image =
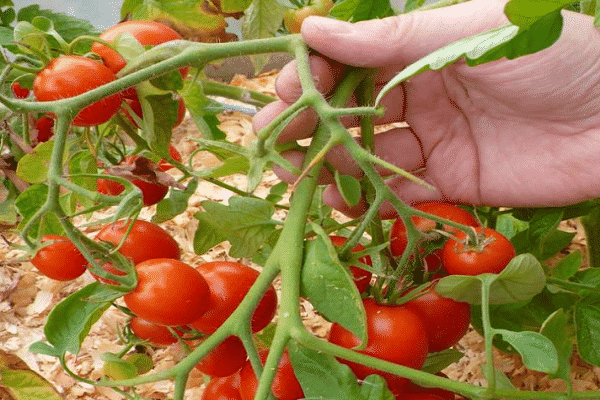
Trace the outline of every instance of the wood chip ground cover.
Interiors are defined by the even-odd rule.
[[[38,274],[30,262],[23,260],[23,254],[0,240],[0,351],[15,355],[25,362],[29,368],[38,373],[52,383],[66,400],[117,400],[123,398],[109,388],[100,388],[78,382],[63,371],[55,358],[29,353],[28,346],[32,343],[43,339],[43,327],[48,313],[62,299],[94,280],[88,273],[72,282],[56,282]],[[207,199],[223,202],[231,196],[231,192],[202,181],[196,193],[190,200],[188,211],[161,225],[180,243],[183,261],[193,265],[208,261],[229,259],[227,244],[219,245],[203,255],[194,254],[192,245],[196,224],[193,214],[200,210],[200,202]],[[110,308],[92,329],[79,354],[69,359],[69,364],[75,372],[92,380],[100,378],[102,369],[101,353],[121,350],[118,334],[126,319],[125,315],[115,308]],[[484,360],[482,338],[472,330],[456,346],[465,356],[459,361],[443,371],[452,379],[481,385],[485,383],[481,370]],[[549,379],[547,375],[527,370],[516,356],[496,351],[496,366],[508,376],[517,388],[538,391],[565,391],[564,382],[559,379]],[[254,139],[250,116],[237,112],[229,112],[220,116],[222,129],[231,141],[246,145]],[[591,367],[575,356],[572,362],[572,378],[575,390],[598,390],[600,386],[600,368]],[[250,79],[240,75],[233,78],[233,85],[260,91],[274,96],[274,82],[277,72],[272,72]],[[174,133],[174,144],[184,156],[192,153],[197,145],[189,138],[199,135],[191,121],[187,120]],[[153,349],[152,354],[157,370],[166,369],[176,364],[183,354],[176,344],[169,347]],[[330,325],[316,314],[309,303],[304,303],[302,309],[306,325],[317,335],[325,337]],[[149,399],[167,399],[172,395],[173,385],[170,381],[141,386],[140,394]],[[186,399],[200,399],[203,388],[203,379],[197,371],[193,371],[189,381]],[[564,229],[578,232],[571,246],[584,250],[585,241],[577,222],[567,220]],[[194,158],[194,167],[199,168],[216,166],[219,161],[212,155],[201,153]],[[264,194],[278,181],[274,175],[268,174],[257,192]],[[245,188],[244,176],[233,176],[226,183]],[[92,226],[83,230],[91,238],[101,228]],[[149,220],[155,208],[144,209],[140,217]],[[110,216],[111,210],[93,216],[97,220]],[[8,241],[18,241],[16,235],[4,234]]]

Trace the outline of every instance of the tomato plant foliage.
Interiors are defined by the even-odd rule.
[[[414,177],[374,157],[368,144],[373,141],[373,116],[380,115],[379,100],[394,87],[423,72],[440,69],[459,61],[469,66],[531,54],[552,45],[562,33],[562,9],[585,12],[600,21],[592,2],[510,0],[505,7],[507,25],[450,43],[404,68],[369,102],[369,71],[349,67],[332,95],[322,96],[310,76],[309,50],[299,35],[288,35],[301,24],[297,9],[355,23],[428,8],[422,0],[407,0],[403,10],[395,10],[389,0],[278,0],[162,1],[125,0],[120,11],[125,22],[102,33],[87,22],[34,5],[16,10],[10,1],[0,3],[0,45],[3,49],[0,105],[3,127],[0,143],[0,223],[19,233],[22,247],[41,272],[54,279],[75,279],[87,269],[99,280],[65,297],[48,315],[43,340],[30,346],[31,351],[57,357],[67,369],[67,353],[78,355],[92,327],[111,306],[130,315],[122,332],[123,351],[102,354],[104,379],[89,384],[111,386],[128,398],[139,398],[138,384],[174,379],[174,399],[183,400],[188,374],[195,368],[215,378],[208,385],[203,398],[267,399],[271,390],[277,398],[344,398],[359,399],[430,398],[437,393],[456,393],[469,398],[526,398],[530,393],[516,390],[494,364],[494,347],[518,354],[526,367],[566,381],[566,393],[548,393],[547,399],[561,399],[572,394],[570,363],[574,350],[589,364],[600,367],[600,256],[600,203],[596,199],[564,207],[522,208],[478,207],[440,203],[409,206],[392,194],[376,171],[376,165],[417,181]],[[232,109],[250,114],[276,100],[270,95],[208,79],[206,66],[234,56],[249,56],[258,71],[273,53],[289,53],[295,60],[304,95],[246,145],[222,131],[219,114]],[[343,145],[365,174],[361,180],[335,171],[332,178],[348,206],[366,201],[368,212],[355,220],[340,219],[322,200],[324,188],[317,179],[327,148]],[[463,356],[453,347],[470,323],[484,337],[486,387],[453,381],[438,373]],[[310,144],[281,145],[277,140],[288,123],[306,108],[313,108],[321,121]],[[140,347],[176,344],[186,351],[177,365],[166,371],[152,372],[152,352],[140,353]],[[192,218],[194,259],[185,254],[186,244],[178,242],[166,228],[174,218]],[[564,230],[564,221],[579,218],[587,236],[588,258],[576,251],[564,255],[575,234]],[[305,326],[302,301],[333,325],[326,340],[316,336]],[[362,146],[340,125],[339,115],[356,114],[362,119]],[[199,135],[190,135],[187,148],[178,147],[173,133],[186,114]],[[265,179],[275,166],[301,177],[293,186]],[[210,264],[180,260],[197,259],[221,243],[228,254]],[[194,193],[207,187],[228,193],[223,201],[207,198],[191,203]],[[399,215],[395,224],[379,220],[377,210],[387,200]],[[307,154],[304,166],[293,165],[281,155],[290,148]],[[242,19],[241,39],[226,30],[228,17]],[[216,161],[209,167],[199,165],[200,153]],[[357,91],[360,111],[346,106]],[[148,195],[147,185],[161,186],[157,196]],[[596,392],[577,393],[578,398],[600,398]],[[99,219],[96,213],[110,209],[109,219]],[[439,390],[431,393],[412,390],[420,386]],[[152,222],[139,217],[145,206]],[[86,230],[91,224],[97,233],[92,239]]]

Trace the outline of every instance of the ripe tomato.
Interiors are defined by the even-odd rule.
[[[287,350],[285,351],[279,363],[271,388],[274,395],[277,400],[296,400],[304,398],[304,393],[294,373]],[[241,378],[240,391],[242,400],[254,400],[258,384],[254,371],[249,361],[247,361],[241,370],[240,374]],[[259,354],[264,365],[268,353],[265,351]]]
[[[31,263],[44,275],[52,279],[60,281],[67,281],[72,280],[82,275],[86,271],[87,260],[70,240],[66,237],[55,235],[46,235],[42,237],[42,242],[51,241],[55,242],[38,250],[34,257],[31,259]]]
[[[259,272],[250,267],[235,262],[223,261],[215,261],[201,264],[195,268],[203,275],[209,285],[211,290],[208,309],[206,313],[189,325],[206,334],[210,334],[217,330],[222,323],[228,318],[242,300],[259,275]],[[265,328],[273,318],[277,307],[277,296],[274,288],[272,285],[264,295],[254,312],[251,323],[253,332],[257,332]]]
[[[308,4],[304,7],[298,9],[288,10],[284,15],[284,24],[289,31],[293,33],[299,33],[303,22],[308,16],[326,16],[333,7],[334,5],[333,0],[309,0]]]
[[[29,89],[25,87],[22,87],[20,83],[16,81],[12,83],[11,88],[12,91],[15,98],[20,99],[24,99],[28,97],[30,93]]]
[[[35,128],[37,132],[36,141],[40,143],[48,141],[53,135],[54,120],[47,116],[42,116],[35,121]]]
[[[202,395],[201,400],[242,400],[240,392],[240,382],[241,378],[239,373],[235,373],[227,377],[212,379],[210,381],[206,387]]]
[[[119,252],[132,260],[135,265],[147,260],[158,258],[166,258],[179,259],[181,254],[178,244],[168,233],[159,226],[149,222],[137,219],[134,223],[131,231],[120,248]],[[126,233],[130,223],[129,220],[121,220],[106,226],[95,236],[96,240],[108,242],[116,246],[122,239]]]
[[[405,306],[378,305],[373,299],[364,299],[363,304],[365,308],[367,320],[368,343],[365,349],[357,352],[417,369],[422,367],[428,352],[428,345],[427,332],[424,324],[419,316]],[[387,381],[390,389],[394,394],[403,392],[409,381],[404,378],[355,363],[344,360],[338,360],[350,367],[358,379],[363,379],[370,374],[377,373],[384,377]],[[333,343],[349,349],[356,347],[361,343],[358,338],[335,322],[331,328],[329,335],[329,341]]]
[[[183,160],[181,155],[179,151],[171,144],[169,144],[169,146],[168,151],[171,158],[181,163]],[[158,168],[162,170],[163,171],[167,171],[173,168],[173,165],[172,165],[164,159],[161,159],[158,164]]]
[[[143,114],[142,107],[136,92],[135,95],[128,98],[124,99],[124,102],[128,104],[135,113],[139,119],[143,119]],[[183,98],[178,98],[178,110],[177,119],[172,128],[174,128],[180,125],[183,121],[185,117],[186,110],[185,103]],[[123,108],[124,113],[126,118],[135,126],[139,128],[138,124],[135,121],[131,116],[126,108]]]
[[[230,336],[207,354],[195,367],[201,372],[212,377],[222,377],[229,376],[240,370],[245,363],[247,358],[247,354],[241,340],[235,336]]]
[[[81,56],[69,55],[63,55],[54,59],[40,72],[36,76],[33,83],[33,91],[37,101],[52,101],[76,96],[115,80],[115,74],[103,64]],[[121,93],[116,93],[86,107],[78,113],[73,122],[73,126],[93,126],[106,122],[117,112],[121,105]]]
[[[458,342],[466,333],[469,327],[471,319],[469,303],[457,302],[451,299],[440,296],[432,287],[427,292],[419,297],[404,304],[404,306],[419,316],[424,323],[427,333],[429,345],[429,352],[437,352],[449,348]]]
[[[143,202],[144,206],[151,206],[161,201],[168,193],[169,187],[157,181],[156,176],[157,166],[149,160],[143,157],[133,155],[126,158],[121,165],[127,166],[131,173],[137,176],[143,177],[145,179],[138,179],[127,177],[131,182],[141,190]],[[125,188],[121,183],[108,179],[97,179],[97,188],[98,192],[107,195],[117,195],[123,192]]]
[[[120,35],[124,33],[129,33],[143,46],[157,45],[168,41],[182,39],[182,36],[172,29],[167,26],[157,22],[148,20],[130,20],[118,24],[102,32],[99,38],[111,43]],[[91,50],[102,58],[107,67],[115,73],[119,71],[126,65],[126,61],[115,51],[99,43],[94,43]],[[182,68],[180,71],[184,78],[187,74],[187,68]]]
[[[454,239],[447,240],[442,252],[442,260],[444,268],[449,274],[472,275],[478,275],[484,273],[500,273],[516,254],[515,248],[507,238],[498,232],[490,228],[476,228],[479,244],[464,244],[467,236],[464,232],[457,232]]]
[[[100,268],[115,275],[122,276],[126,275],[126,273],[114,267],[112,263],[108,262],[100,266]],[[90,270],[90,274],[98,281],[102,283],[107,284],[117,285],[119,284],[115,281],[108,279],[103,278],[95,274]],[[90,268],[90,266],[88,263],[88,268]]]
[[[192,267],[175,259],[159,258],[143,261],[135,266],[138,277],[138,283],[135,289],[123,296],[126,305],[134,314],[150,322],[160,325],[174,326],[185,325],[199,318],[207,309],[210,290],[206,281],[198,271]]]
[[[478,221],[468,212],[452,204],[436,202],[418,204],[415,208],[418,210],[465,225],[476,227],[479,226]],[[402,255],[408,243],[405,226],[401,218],[397,218],[390,230],[390,250],[393,256],[398,257]],[[417,229],[424,233],[429,232],[436,228],[436,223],[432,220],[417,216],[413,216],[411,219]],[[440,256],[435,253],[426,258],[429,270],[433,270],[439,266]],[[444,230],[451,233],[455,233],[457,229],[447,226],[443,226]]]
[[[426,400],[455,400],[455,394],[452,392],[444,389],[438,388],[429,388],[420,386],[410,381],[406,394],[402,397],[397,398],[399,399]],[[436,375],[446,378],[448,377],[445,374],[439,371]]]
[[[363,269],[359,268],[355,266],[350,266],[350,270],[354,278],[354,281],[360,293],[364,293],[369,285],[372,277],[372,273]],[[330,239],[334,246],[342,246],[345,242],[347,238],[340,236],[329,236]],[[359,261],[367,265],[372,266],[372,262],[370,256],[360,257]],[[353,252],[358,252],[364,250],[364,246],[359,244],[353,248]]]
[[[147,341],[152,344],[162,346],[177,343],[178,339],[164,326],[147,321],[137,316],[133,316],[129,322],[129,327],[134,335],[139,338]]]

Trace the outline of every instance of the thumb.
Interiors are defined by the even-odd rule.
[[[317,17],[308,17],[302,25],[302,35],[308,45],[325,56],[345,64],[364,67],[379,67],[389,65],[407,65],[432,52],[452,42],[502,25],[508,22],[503,12],[506,0],[474,0],[465,3],[424,11],[419,11],[382,19],[350,23],[329,18]]]

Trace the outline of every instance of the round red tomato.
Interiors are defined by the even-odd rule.
[[[471,319],[470,308],[469,303],[459,302],[441,296],[432,288],[419,297],[403,305],[421,317],[426,329],[429,343],[429,352],[437,352],[449,348],[458,342],[466,333],[469,327]]]
[[[74,244],[66,237],[55,235],[44,235],[41,242],[53,241],[54,242],[38,250],[35,255],[30,261],[41,273],[50,278],[55,280],[62,281],[72,280],[82,275],[86,269],[87,261]]]
[[[363,304],[365,308],[367,320],[368,343],[365,349],[357,352],[417,369],[422,367],[428,352],[428,342],[426,328],[419,316],[404,306],[379,305],[372,299],[364,299]],[[363,379],[370,374],[377,373],[385,378],[391,391],[395,393],[403,392],[409,381],[405,378],[376,370],[372,368],[344,360],[338,360],[348,365],[359,379]],[[354,348],[361,344],[358,338],[335,322],[331,328],[328,341],[346,348]]]
[[[42,116],[35,121],[35,128],[37,132],[36,140],[39,143],[48,141],[53,135],[54,120],[47,116]]]
[[[171,144],[169,144],[169,146],[168,151],[171,158],[176,161],[181,163],[183,160],[181,155],[177,149]],[[173,165],[172,165],[167,161],[165,159],[161,159],[158,164],[158,168],[162,170],[163,171],[167,171],[173,168]]]
[[[139,188],[142,193],[142,197],[144,206],[151,206],[161,201],[168,193],[169,187],[157,181],[156,177],[156,173],[159,168],[150,161],[144,157],[135,155],[127,157],[121,165],[132,168],[131,173],[145,179],[138,179],[127,177],[133,184]],[[121,183],[108,179],[97,179],[97,189],[99,193],[107,195],[117,195],[123,192],[125,188]]]
[[[147,321],[137,316],[133,316],[129,322],[129,327],[134,335],[139,338],[145,340],[154,345],[162,346],[177,343],[178,339],[171,333],[167,327]]]
[[[182,39],[182,36],[169,27],[160,23],[149,20],[130,20],[118,24],[102,32],[99,38],[110,43],[112,43],[120,34],[127,33],[131,35],[143,46],[151,46],[174,40]],[[94,43],[92,47],[92,51],[100,56],[108,68],[110,68],[115,74],[119,71],[126,65],[126,61],[115,51],[99,43]],[[184,78],[187,74],[187,68],[182,68],[180,71]]]
[[[16,81],[12,83],[11,88],[12,91],[15,98],[20,99],[24,99],[28,97],[30,93],[30,90],[26,87],[22,87],[20,83]]]
[[[240,392],[240,382],[241,378],[239,373],[235,373],[227,377],[212,379],[210,381],[206,387],[202,395],[201,400],[242,400]]]
[[[442,252],[442,260],[444,268],[449,274],[470,275],[478,275],[484,273],[500,273],[516,254],[515,248],[507,238],[498,232],[490,228],[476,228],[478,239],[478,243],[472,244],[466,243],[467,235],[463,232],[459,232],[455,233],[455,238],[448,240],[445,245]]]
[[[259,272],[250,267],[235,262],[223,261],[215,261],[202,264],[196,267],[209,284],[211,293],[207,312],[189,325],[206,334],[210,334],[217,330],[221,325],[234,311],[258,277]],[[274,317],[277,305],[277,296],[274,288],[272,285],[264,295],[253,314],[251,323],[253,333],[265,328]]]
[[[247,354],[241,340],[235,336],[230,336],[207,354],[195,367],[201,372],[212,377],[221,377],[230,376],[242,368],[247,358]]]
[[[135,113],[139,119],[143,119],[143,112],[141,104],[138,97],[136,92],[135,96],[123,100],[128,104]],[[178,102],[178,108],[177,119],[173,125],[173,129],[174,128],[180,125],[185,117],[186,109],[184,99],[179,97]],[[129,112],[126,108],[122,108],[126,117],[132,124],[138,128],[140,127],[136,122],[131,116]]]
[[[277,400],[293,400],[304,399],[304,393],[294,373],[287,351],[285,351],[279,363],[271,388],[273,394]],[[240,391],[242,400],[254,400],[258,384],[254,370],[248,360],[240,371],[241,378]],[[263,365],[269,353],[261,352],[260,355]]]
[[[369,285],[372,277],[372,273],[363,269],[359,268],[355,266],[350,266],[350,270],[354,278],[354,281],[360,293],[364,293]],[[347,239],[341,236],[329,236],[330,239],[333,245],[338,247],[343,245]],[[367,265],[372,266],[372,262],[370,256],[360,257],[359,261]],[[359,252],[365,249],[363,245],[359,244],[353,248],[352,252]]]
[[[181,254],[178,244],[168,233],[159,226],[149,222],[137,219],[134,223],[131,231],[120,248],[119,252],[133,261],[136,265],[144,261],[156,258],[166,258],[179,259]],[[96,235],[95,239],[101,241],[108,242],[114,245],[118,245],[127,231],[130,221],[128,220],[121,220],[111,224],[107,225]]]
[[[436,202],[424,203],[415,206],[415,209],[465,225],[476,227],[479,226],[478,221],[468,212],[452,204]],[[406,248],[408,243],[405,226],[401,218],[397,218],[390,230],[390,250],[393,256],[400,257]],[[436,223],[429,219],[414,215],[411,219],[417,229],[424,233],[432,231],[436,227]],[[425,258],[428,266],[428,270],[433,270],[439,266],[441,258],[439,252],[435,252]],[[454,234],[457,230],[449,226],[443,226],[444,230]]]
[[[150,322],[160,325],[174,326],[185,325],[199,318],[207,310],[210,290],[206,281],[198,271],[189,265],[174,259],[160,258],[146,260],[135,266],[138,277],[138,284],[134,290],[126,294],[123,298],[128,308],[136,315]]]
[[[36,76],[33,83],[33,91],[37,101],[50,101],[73,97],[113,81],[117,78],[115,74],[103,64],[81,56],[69,55],[63,55],[54,59],[41,71]],[[86,107],[78,113],[73,122],[73,126],[93,126],[106,122],[117,112],[121,105],[121,93],[116,93]]]

